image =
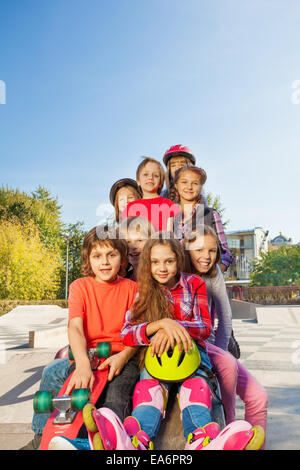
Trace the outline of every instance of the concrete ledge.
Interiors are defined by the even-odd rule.
[[[256,309],[257,319],[259,324],[264,325],[279,323],[282,325],[300,326],[300,306],[257,306]]]
[[[67,345],[69,341],[67,331],[67,326],[62,326],[60,327],[56,327],[48,329],[41,330],[35,331],[29,331],[29,348],[55,348],[59,349]]]
[[[260,306],[256,304],[243,301],[234,299],[230,299],[230,303],[232,311],[232,318],[235,319],[246,319],[257,320],[256,309],[256,308]]]

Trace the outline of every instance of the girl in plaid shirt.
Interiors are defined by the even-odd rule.
[[[126,320],[121,335],[126,346],[151,346],[151,355],[160,357],[163,352],[175,347],[176,342],[180,352],[192,349],[192,339],[196,342],[201,358],[201,364],[193,375],[179,384],[179,403],[181,410],[184,435],[187,440],[185,450],[201,449],[207,446],[214,448],[222,448],[228,437],[237,431],[228,429],[224,438],[218,424],[211,422],[211,406],[212,394],[205,378],[205,368],[211,369],[211,364],[206,351],[205,340],[211,335],[211,321],[208,309],[205,283],[199,276],[183,273],[184,254],[180,242],[172,237],[167,239],[163,238],[147,240],[140,257],[137,276],[138,294],[132,308],[126,314]],[[135,437],[136,445],[145,448],[153,448],[152,440],[157,436],[162,417],[164,417],[170,383],[153,379],[143,366],[146,348],[142,348],[140,355],[140,367],[143,367],[133,395],[133,413],[123,423],[128,434]],[[244,427],[249,428],[249,423],[242,422]]]
[[[181,239],[187,236],[189,232],[199,225],[205,224],[211,226],[215,231],[219,240],[221,251],[220,269],[224,272],[229,267],[233,260],[233,256],[229,250],[221,219],[219,213],[214,209],[208,207],[206,201],[203,201],[202,190],[207,178],[206,172],[201,168],[194,166],[185,166],[176,171],[174,178],[174,187],[172,199],[181,206],[181,213],[169,219],[168,229],[174,231],[176,238]]]

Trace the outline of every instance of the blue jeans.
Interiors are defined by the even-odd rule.
[[[107,383],[96,405],[98,407],[107,407],[114,411],[122,421],[130,414],[132,407],[132,396],[134,388],[139,378],[139,370],[137,364],[133,358],[123,368],[119,375],[115,376],[112,381]],[[42,376],[39,390],[54,390],[56,396],[71,372],[69,371],[70,364],[68,358],[54,360],[45,367]],[[32,430],[37,434],[42,434],[44,428],[49,417],[49,414],[34,414],[32,424]]]
[[[160,427],[162,416],[159,410],[153,406],[145,405],[140,405],[132,411],[132,416],[137,418],[141,426],[142,430],[146,432],[148,436],[151,440],[155,439]],[[202,427],[211,421],[211,415],[210,411],[207,407],[199,405],[191,405],[184,408],[182,415],[182,422],[185,439],[187,439],[189,434],[200,427]],[[198,347],[201,358],[201,365],[211,369],[212,367],[208,356],[205,350],[199,346]],[[141,371],[140,380],[149,379],[153,379],[153,377],[149,374],[145,368]],[[191,377],[191,378],[200,376],[205,377],[205,373],[203,369],[199,368]],[[166,382],[159,382],[163,384],[168,391],[175,384]],[[181,388],[182,382],[177,385],[179,393]]]

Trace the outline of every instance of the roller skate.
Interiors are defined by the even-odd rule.
[[[145,432],[141,428],[138,420],[132,416],[128,416],[124,421],[124,427],[127,433],[130,437],[133,445],[137,450],[153,450],[154,448],[153,443]]]
[[[217,423],[210,423],[203,427],[198,429],[189,435],[185,450],[259,450],[264,443],[265,435],[263,428],[259,426],[253,426],[249,423],[242,420],[232,422],[221,431]]]
[[[104,407],[97,409],[93,406],[88,404],[83,410],[83,417],[85,425],[87,429],[91,450],[136,450],[136,447],[132,444],[130,436],[127,433],[119,417],[110,409]]]

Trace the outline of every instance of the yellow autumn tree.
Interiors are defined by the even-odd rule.
[[[56,250],[48,248],[41,242],[39,232],[35,224],[31,220],[26,224],[21,225],[17,218],[0,222],[0,299],[7,299],[30,300],[54,299],[55,295],[59,288],[59,271],[62,262],[60,255]]]

